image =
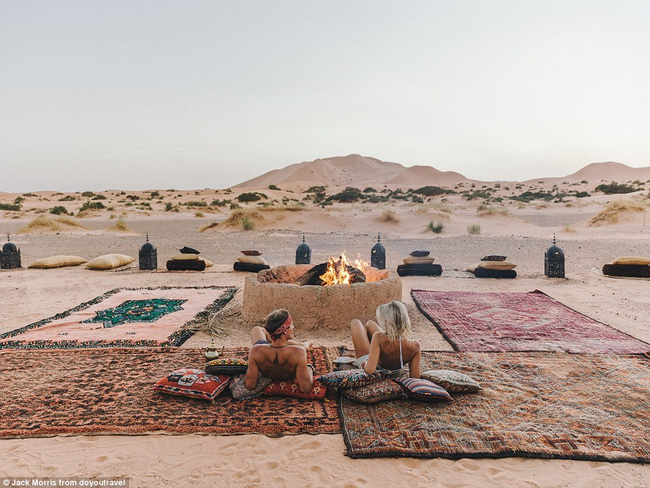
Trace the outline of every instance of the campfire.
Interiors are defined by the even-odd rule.
[[[366,277],[364,271],[369,268],[368,263],[360,259],[356,259],[353,265],[348,259],[344,251],[339,258],[330,257],[327,262],[316,265],[301,276],[297,278],[296,283],[302,285],[313,285],[328,286],[340,284],[349,284],[362,282],[366,282]]]

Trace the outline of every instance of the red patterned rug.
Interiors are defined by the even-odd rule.
[[[112,290],[90,301],[57,315],[0,335],[0,349],[17,348],[21,349],[123,347],[163,347],[180,345],[192,335],[193,331],[183,328],[201,320],[224,307],[233,298],[236,288],[219,286],[189,287],[127,288]]]
[[[222,435],[259,433],[271,436],[305,433],[340,433],[339,419],[333,394],[322,401],[274,397],[264,397],[236,402],[226,390],[214,402],[167,395],[152,390],[153,384],[170,372],[181,367],[203,368],[204,360],[198,350],[181,348],[165,349],[114,349],[96,350],[0,350],[0,363],[5,374],[0,375],[0,437],[36,437],[71,434],[140,434],[160,431],[175,434],[201,433]],[[336,357],[339,351],[313,347],[308,354],[319,375],[331,369],[331,357]],[[225,350],[223,357],[247,357],[247,348]]]
[[[479,393],[453,394],[454,401],[449,403],[429,403],[401,399],[367,406],[339,397],[339,411],[348,456],[355,458],[393,456],[433,458],[502,457],[512,456],[604,461],[650,462],[650,362],[642,356],[584,355],[556,353],[460,353],[437,352],[423,354],[423,369],[451,369],[469,374],[484,387]]]
[[[412,290],[411,295],[419,310],[432,321],[456,351],[496,352],[515,351],[558,351],[576,353],[642,354],[650,352],[650,345],[571,309],[540,291],[525,293],[486,293],[447,291]]]

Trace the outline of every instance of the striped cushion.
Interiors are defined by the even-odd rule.
[[[433,402],[440,401],[452,401],[453,399],[445,389],[434,383],[425,379],[419,378],[405,378],[396,380],[404,389],[409,398],[425,401]]]

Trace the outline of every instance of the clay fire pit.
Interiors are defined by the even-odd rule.
[[[377,306],[392,300],[402,300],[402,283],[397,273],[373,268],[364,269],[367,282],[326,286],[310,285],[300,286],[295,280],[313,267],[310,265],[286,265],[262,271],[256,275],[249,276],[245,279],[242,315],[246,323],[259,325],[273,309],[286,308],[292,315],[299,331],[324,328],[338,330],[349,327],[350,321],[355,318],[362,320],[374,319]]]

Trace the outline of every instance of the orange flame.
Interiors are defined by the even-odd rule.
[[[353,266],[361,270],[362,271],[369,267],[368,263],[360,259],[356,259],[353,265],[351,263],[346,256],[345,250],[338,259],[332,257],[328,259],[327,266],[327,271],[319,278],[324,282],[325,286],[329,286],[339,284],[350,284],[351,275],[347,270],[347,266]]]

